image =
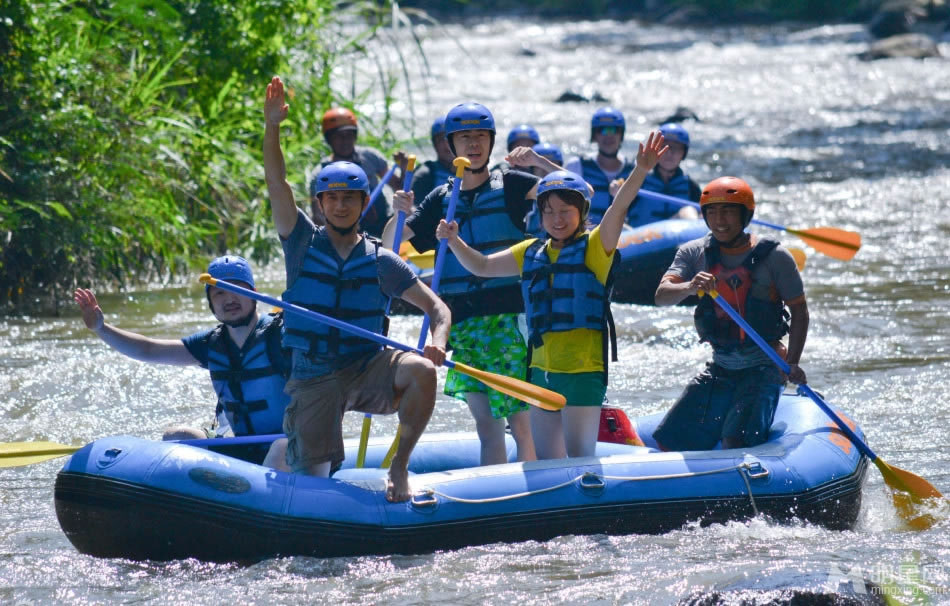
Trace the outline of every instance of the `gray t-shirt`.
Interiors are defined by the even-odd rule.
[[[281,238],[285,256],[285,263],[288,289],[295,282],[302,268],[305,256],[315,233],[326,227],[316,227],[308,216],[298,208],[296,225],[287,239]],[[380,247],[378,251],[378,274],[381,291],[388,297],[399,297],[409,288],[418,282],[418,278],[411,268],[397,255],[388,249]],[[359,359],[359,356],[337,356],[326,358],[317,358],[309,356],[303,350],[293,349],[292,368],[292,378],[301,379],[324,375],[346,366]],[[350,254],[362,254],[370,244],[364,237]],[[342,263],[344,259],[337,257],[338,262]]]
[[[750,294],[762,298],[768,298],[771,292],[775,292],[782,301],[792,301],[804,296],[804,286],[794,259],[787,249],[779,245],[766,259],[753,270]],[[670,267],[664,275],[678,277],[684,282],[688,282],[698,273],[706,270],[705,249],[706,237],[687,242],[680,246]],[[714,350],[713,362],[727,369],[739,369],[771,363],[770,358],[749,338],[745,344],[735,351],[726,353]],[[751,252],[750,250],[737,255],[721,254],[721,262],[726,269],[738,268]]]

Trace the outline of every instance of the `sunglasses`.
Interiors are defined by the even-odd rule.
[[[616,134],[620,131],[617,127],[609,126],[604,126],[606,127],[601,127],[597,129],[597,133],[604,135],[611,135]]]

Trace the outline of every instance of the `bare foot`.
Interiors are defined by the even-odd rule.
[[[408,471],[405,469],[399,469],[391,466],[386,486],[386,499],[391,502],[401,502],[409,500],[411,493],[408,480]]]

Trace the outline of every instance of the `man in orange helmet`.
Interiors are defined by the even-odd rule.
[[[384,156],[375,149],[356,145],[358,130],[357,118],[351,110],[344,108],[333,108],[324,113],[322,120],[322,130],[325,140],[333,152],[321,160],[320,169],[336,161],[349,161],[361,167],[368,176],[370,191],[373,191],[388,169],[388,163]],[[384,195],[380,195],[361,221],[361,226],[367,233],[378,237],[392,213],[391,205]],[[311,200],[311,209],[314,220],[318,225],[324,222],[316,201],[315,182],[312,178],[309,185]],[[401,187],[401,177],[394,173],[388,184],[394,191]],[[402,152],[397,152],[393,158],[403,166],[406,158]],[[315,176],[319,169],[313,172]]]
[[[756,344],[708,297],[701,297],[694,314],[694,321],[701,340],[712,344],[713,358],[704,371],[690,382],[653,434],[657,442],[665,450],[711,450],[721,439],[723,449],[754,446],[767,440],[777,404],[786,382],[806,383],[805,373],[798,364],[806,341],[809,318],[802,280],[792,255],[776,241],[755,237],[745,231],[752,218],[755,207],[753,192],[747,183],[735,177],[722,177],[711,182],[702,190],[700,201],[701,211],[711,234],[681,245],[672,264],[662,279],[655,295],[656,305],[675,305],[699,291],[717,290],[788,363],[791,371],[787,378]],[[788,348],[781,341],[788,334]]]

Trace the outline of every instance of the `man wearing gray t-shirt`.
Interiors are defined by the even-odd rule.
[[[288,182],[280,140],[280,124],[289,114],[282,81],[275,76],[268,85],[265,99],[264,170],[275,226],[284,246],[288,287],[282,299],[376,334],[385,333],[387,298],[395,295],[409,302],[431,317],[432,342],[424,347],[423,354],[381,348],[376,342],[297,315],[286,318],[281,343],[293,350],[291,376],[285,390],[290,397],[282,423],[288,438],[286,464],[295,472],[324,477],[344,460],[342,421],[343,413],[352,410],[373,414],[398,414],[400,440],[389,470],[386,498],[393,503],[409,500],[408,457],[428,422],[434,406],[437,380],[435,368],[443,363],[451,318],[448,308],[427,286],[417,279],[398,256],[382,248],[380,241],[360,233],[360,217],[369,202],[368,178],[362,168],[350,162],[336,162],[324,167],[316,177],[317,202],[327,224],[317,228],[297,206]]]
[[[789,364],[791,373],[786,377],[732,319],[719,309],[710,297],[702,297],[694,314],[695,324],[701,340],[713,345],[713,358],[705,370],[691,381],[655,431],[654,437],[664,450],[711,450],[721,439],[723,448],[736,448],[761,444],[767,440],[776,407],[786,381],[806,383],[805,373],[798,365],[807,335],[809,318],[802,280],[792,255],[775,241],[755,238],[745,232],[754,212],[754,196],[748,184],[734,176],[715,179],[703,189],[700,204],[710,235],[682,244],[658,287],[655,297],[657,305],[674,305],[699,292],[716,289]],[[781,339],[788,334],[787,349]]]

